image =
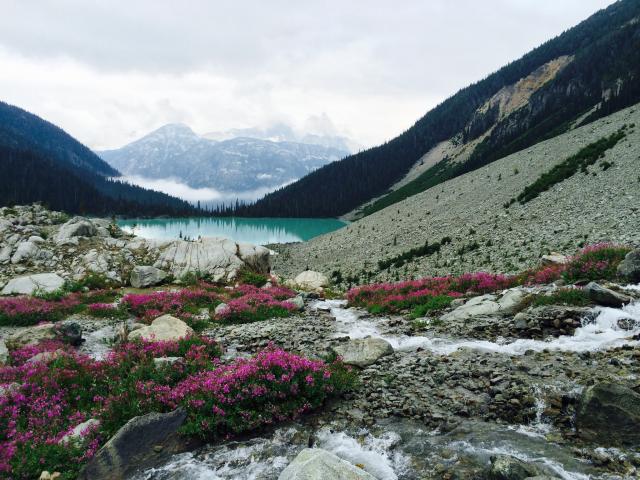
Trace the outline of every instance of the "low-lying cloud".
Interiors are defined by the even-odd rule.
[[[258,199],[266,194],[292,183],[296,179],[292,179],[280,185],[269,187],[263,187],[251,190],[235,191],[222,191],[212,188],[195,188],[174,178],[166,178],[158,179],[132,175],[119,177],[116,180],[136,185],[145,188],[162,192],[182,199],[192,203],[199,202],[212,205],[235,202],[236,199],[242,201],[252,201]]]

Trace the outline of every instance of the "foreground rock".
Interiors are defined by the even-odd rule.
[[[637,249],[630,252],[626,255],[624,260],[620,263],[617,270],[619,275],[624,278],[628,281],[632,283],[640,283],[640,249]]]
[[[130,280],[131,285],[136,288],[144,288],[160,284],[167,276],[166,272],[152,266],[137,266],[132,269]]]
[[[177,318],[167,314],[157,318],[150,325],[131,331],[128,336],[129,340],[139,339],[161,341],[177,340],[183,338],[193,335],[194,331],[184,322]]]
[[[611,383],[601,383],[588,388],[583,394],[579,404],[576,416],[576,424],[579,435],[584,439],[608,446],[617,445],[632,445],[640,443],[640,394],[624,386]]]
[[[37,292],[50,293],[62,288],[65,282],[60,276],[54,273],[43,273],[41,274],[37,274],[24,276],[11,279],[3,289],[1,294],[8,295],[17,294],[32,295]]]
[[[301,451],[298,455],[285,470],[283,470],[277,480],[375,480],[375,478],[364,470],[353,465],[341,459],[334,454],[325,450],[317,448],[311,449],[308,448]]]
[[[631,302],[633,299],[626,295],[614,291],[604,287],[595,282],[591,282],[584,287],[585,294],[593,301],[601,305],[616,308],[620,307]]]
[[[83,469],[78,478],[82,480],[120,480],[126,478],[137,469],[147,468],[175,453],[186,450],[186,446],[178,436],[177,432],[186,419],[186,413],[182,408],[166,414],[154,413],[132,418],[102,447]]]
[[[368,338],[351,340],[346,344],[337,346],[333,348],[334,352],[342,358],[344,363],[360,367],[365,367],[373,364],[379,359],[385,356],[393,353],[393,349],[390,343],[383,339],[370,337]]]

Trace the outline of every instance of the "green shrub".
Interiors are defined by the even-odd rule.
[[[269,279],[267,275],[256,273],[245,268],[239,275],[239,279],[240,283],[252,285],[258,287],[262,287],[267,283]]]
[[[531,298],[531,305],[535,306],[558,305],[583,306],[589,305],[591,302],[582,289],[570,288],[562,288],[548,295],[537,295]]]
[[[441,310],[446,308],[450,306],[452,299],[453,298],[445,295],[440,295],[433,297],[429,298],[427,302],[416,306],[410,313],[411,318],[416,319],[422,317],[431,312]]]

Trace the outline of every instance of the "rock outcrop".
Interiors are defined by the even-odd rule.
[[[320,291],[329,285],[329,281],[327,277],[321,273],[315,271],[307,270],[297,275],[293,280],[286,282],[290,287],[312,292]]]
[[[37,292],[44,293],[50,293],[62,288],[65,282],[60,276],[54,273],[43,273],[13,278],[8,282],[2,290],[2,295],[22,294],[27,295],[32,295]]]
[[[619,275],[624,278],[628,281],[632,283],[640,283],[640,249],[637,249],[630,252],[626,255],[624,260],[620,263],[617,270]]]
[[[183,450],[184,445],[177,437],[177,432],[186,419],[186,412],[182,409],[178,409],[170,413],[152,413],[132,418],[105,444],[85,466],[78,477],[81,480],[123,480],[136,470],[151,466],[172,453],[176,453]]]
[[[580,400],[576,416],[577,431],[582,438],[607,446],[624,445],[637,445],[640,441],[640,394],[622,385],[611,383],[600,383],[586,389]]]
[[[630,303],[633,299],[627,295],[625,295],[604,287],[595,282],[591,282],[584,287],[584,292],[588,298],[598,304],[609,307],[618,308],[626,304]]]
[[[137,266],[132,269],[130,280],[131,286],[138,288],[143,288],[160,284],[167,276],[166,272],[152,266]]]

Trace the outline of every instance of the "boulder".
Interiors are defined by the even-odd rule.
[[[529,295],[526,291],[520,288],[514,288],[506,290],[497,303],[500,307],[500,313],[510,314],[515,313],[521,309],[524,301]]]
[[[600,305],[617,308],[621,307],[626,304],[630,303],[633,299],[626,295],[614,291],[604,287],[595,282],[589,282],[584,288],[584,292],[589,299]]]
[[[630,252],[626,255],[624,259],[619,265],[617,271],[620,276],[630,282],[635,283],[640,283],[640,249],[637,249]]]
[[[303,311],[305,307],[303,296],[299,295],[298,296],[285,300],[290,303],[291,303],[297,307],[299,311]]]
[[[576,415],[576,425],[578,434],[584,439],[595,442],[604,446],[627,445],[637,445],[640,441],[640,394],[622,385],[611,383],[600,383],[586,389],[580,399]]]
[[[361,339],[354,339],[342,345],[339,345],[333,348],[333,351],[342,358],[344,363],[360,367],[365,367],[374,363],[380,358],[393,353],[393,348],[390,343],[380,338],[369,337]]]
[[[5,295],[19,294],[32,295],[37,292],[49,293],[58,290],[64,286],[65,280],[55,273],[42,273],[40,274],[36,274],[13,278],[6,284],[1,293]]]
[[[186,419],[186,411],[180,408],[166,414],[152,413],[132,418],[103,446],[85,466],[78,476],[78,480],[122,480],[131,476],[135,471],[150,467],[166,458],[170,455],[185,450],[185,444],[177,437],[177,432]]]
[[[308,270],[303,272],[296,276],[292,283],[294,288],[298,288],[302,290],[311,291],[316,291],[321,290],[329,285],[329,281],[327,277],[321,273],[314,271]]]
[[[231,281],[235,279],[241,269],[248,268],[253,271],[264,274],[269,273],[271,250],[264,247],[245,244],[237,244],[232,240],[220,238],[203,238],[197,241],[176,240],[158,247],[160,251],[159,255],[153,266],[171,273],[174,277],[179,278],[190,273],[196,273],[210,277],[214,281]]]
[[[83,217],[74,217],[61,226],[54,238],[55,242],[59,244],[67,241],[75,237],[91,237],[96,235],[97,231],[95,225],[89,220]]]
[[[77,347],[83,343],[82,332],[82,328],[79,323],[71,321],[58,322],[53,328],[56,338],[64,343]]]
[[[156,285],[162,282],[167,276],[166,272],[152,266],[135,266],[131,272],[130,283],[135,288],[143,288]]]
[[[11,264],[17,264],[36,257],[39,251],[37,244],[31,241],[27,241],[23,242],[20,242],[17,247],[15,252],[11,258]]]
[[[52,322],[26,328],[10,336],[6,340],[6,344],[9,349],[15,349],[29,345],[34,345],[42,341],[55,339],[57,336]]]
[[[496,300],[497,296],[488,294],[486,295],[478,296],[470,299],[463,305],[448,313],[441,316],[441,321],[455,321],[464,320],[481,315],[489,315],[498,313],[501,309],[500,305]]]
[[[527,463],[509,455],[497,455],[491,457],[491,465],[487,474],[487,478],[491,480],[524,480],[528,478],[542,475],[544,473],[537,466]]]
[[[540,262],[543,266],[558,265],[563,265],[568,263],[569,259],[568,257],[559,253],[555,252],[551,252],[550,254],[542,256]]]
[[[227,308],[228,307],[226,303],[220,303],[215,307],[214,312],[215,315],[219,315],[223,313]]]
[[[317,448],[308,448],[301,451],[296,457],[281,473],[277,480],[375,480],[375,478],[364,470],[340,458],[331,452]]]
[[[61,444],[67,444],[71,442],[76,443],[82,443],[85,432],[96,429],[100,426],[100,421],[96,419],[90,419],[78,425],[69,433],[62,437],[58,443]]]
[[[176,340],[193,335],[194,331],[186,323],[179,319],[167,314],[157,318],[148,326],[143,327],[130,332],[128,336],[129,340],[139,339],[161,341]]]

